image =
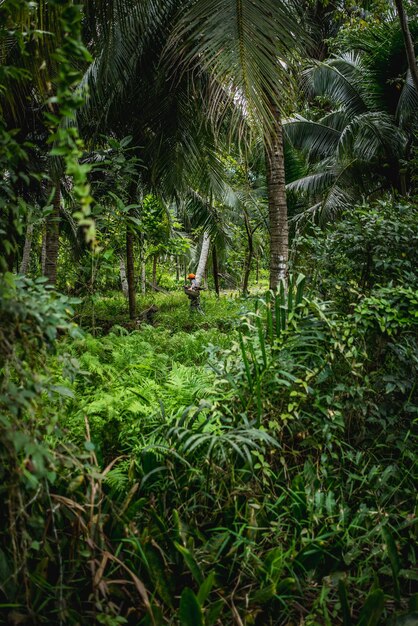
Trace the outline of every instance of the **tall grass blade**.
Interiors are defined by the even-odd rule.
[[[341,578],[338,582],[338,591],[340,600],[343,623],[343,626],[352,626],[351,614],[349,605],[346,584]]]
[[[384,593],[382,589],[375,589],[369,593],[360,614],[357,626],[378,626],[384,607]]]

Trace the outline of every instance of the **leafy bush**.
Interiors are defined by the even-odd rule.
[[[380,201],[371,206],[363,205],[346,212],[336,225],[323,231],[315,227],[312,234],[297,240],[296,249],[300,260],[299,267],[305,268],[313,283],[325,299],[331,299],[346,307],[360,294],[368,293],[377,285],[402,285],[416,289],[418,286],[416,270],[418,263],[418,209],[416,205],[388,199]]]

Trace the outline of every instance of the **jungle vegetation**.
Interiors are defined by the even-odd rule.
[[[246,626],[412,626],[418,624],[417,524],[418,314],[418,11],[413,0],[105,0],[2,0],[0,14],[0,623],[13,625]],[[183,289],[191,273],[201,288],[201,308],[191,307]]]

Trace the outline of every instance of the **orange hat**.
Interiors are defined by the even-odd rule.
[[[193,273],[189,273],[187,277],[189,279],[193,279],[197,276]]]

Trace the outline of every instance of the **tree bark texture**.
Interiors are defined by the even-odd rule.
[[[25,242],[20,266],[19,271],[22,274],[26,274],[28,270],[29,266],[31,253],[33,236],[34,224],[32,223],[27,226],[25,238]]]
[[[270,289],[276,290],[280,281],[287,278],[288,256],[288,225],[283,144],[283,130],[279,111],[276,107],[272,107],[272,111],[275,121],[273,128],[266,133],[265,140],[266,175],[267,182],[270,238]]]
[[[127,278],[125,261],[123,256],[122,254],[119,258],[120,275],[121,283],[122,290],[125,297],[128,298],[128,295],[129,291]]]
[[[408,19],[403,4],[403,0],[395,0],[396,7],[403,35],[408,62],[409,70],[410,70],[413,83],[418,95],[418,70],[414,47],[414,46],[408,24]]]
[[[55,285],[57,274],[57,266],[59,247],[59,229],[61,196],[59,183],[57,182],[55,186],[55,190],[53,200],[53,206],[51,214],[47,216],[46,223],[45,246],[45,251],[44,274],[47,278],[50,284]]]
[[[216,245],[213,246],[212,255],[212,261],[213,275],[215,291],[216,295],[219,297],[220,293],[219,280],[219,269],[217,252]]]
[[[136,301],[135,286],[134,263],[134,235],[128,223],[126,233],[126,265],[127,273],[128,291],[129,311],[129,315],[131,320],[135,319],[136,313]]]
[[[210,245],[210,237],[208,233],[204,232],[201,250],[199,260],[198,266],[196,272],[196,281],[199,286],[204,276],[208,257]]]

